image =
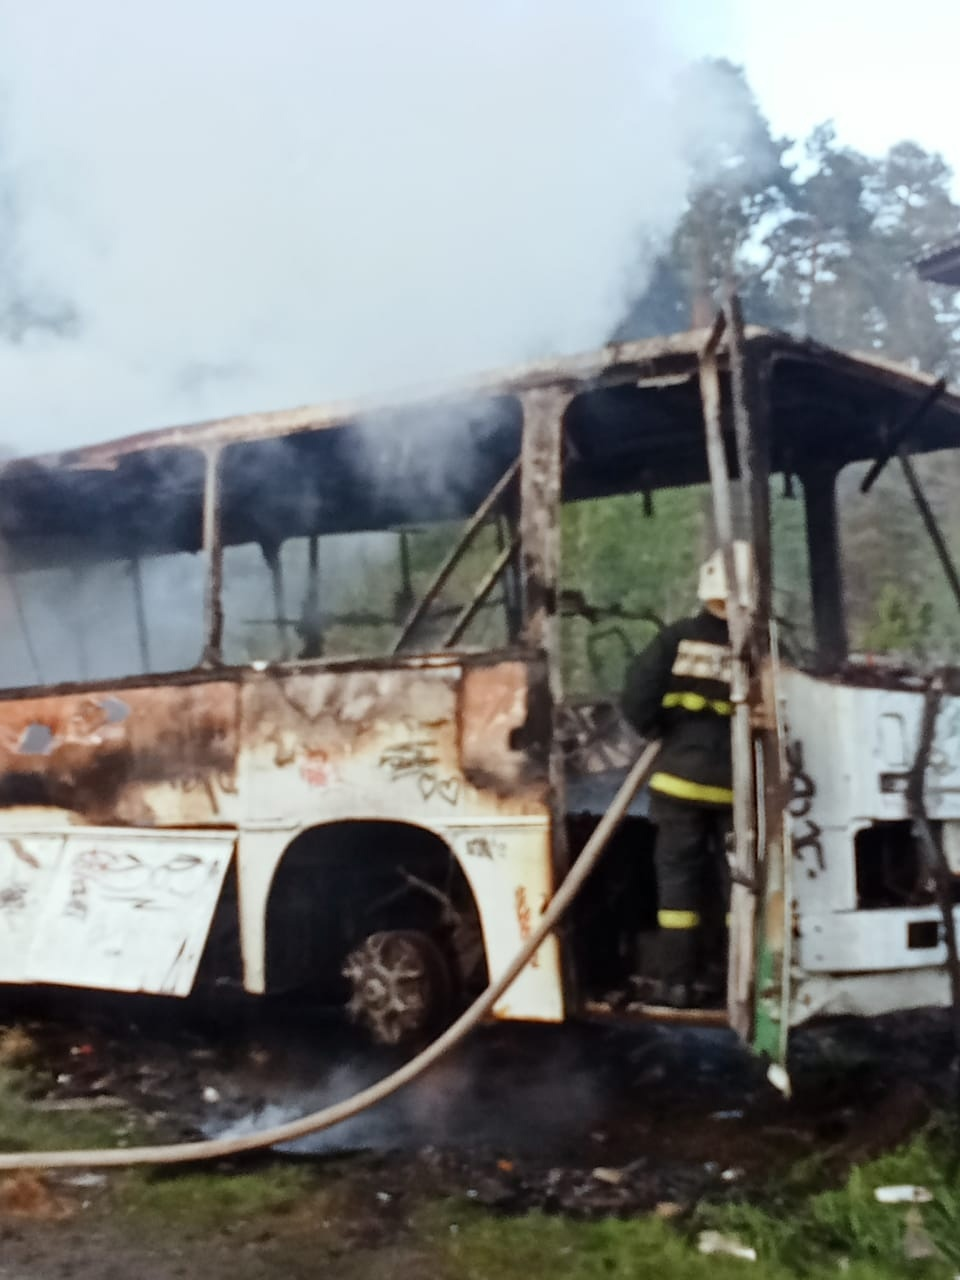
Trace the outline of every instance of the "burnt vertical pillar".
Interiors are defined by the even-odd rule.
[[[521,459],[521,585],[523,605],[523,640],[528,647],[545,652],[551,667],[550,691],[559,696],[560,681],[557,657],[557,605],[560,551],[560,515],[563,436],[563,416],[571,398],[567,392],[553,387],[526,392],[522,398],[524,417]]]
[[[554,888],[564,879],[570,863],[566,826],[565,765],[558,732],[562,687],[558,608],[563,452],[563,417],[572,396],[556,387],[528,391],[522,396],[523,416],[520,493],[520,578],[523,622],[521,640],[526,647],[542,656],[542,664],[531,663],[528,681],[528,717],[530,732],[527,750],[547,756],[551,829],[551,856]],[[563,929],[558,934],[566,1005],[577,1001],[576,977],[569,937]]]
[[[847,656],[848,646],[844,609],[836,494],[836,472],[834,467],[805,468],[801,476],[806,506],[806,534],[810,573],[814,625],[817,647],[818,667],[830,671],[840,666]]]
[[[203,517],[203,548],[206,558],[205,635],[203,662],[207,665],[216,665],[221,661],[223,633],[223,606],[222,602],[223,558],[221,495],[221,474],[222,452],[217,448],[211,448],[206,453]]]

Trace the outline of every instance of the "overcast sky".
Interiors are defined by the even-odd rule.
[[[913,138],[927,148],[940,151],[960,176],[960,133],[956,86],[957,51],[960,46],[960,2],[953,0],[810,0],[791,4],[766,0],[676,0],[685,17],[680,39],[691,53],[724,56],[745,66],[751,83],[776,132],[792,136],[805,133],[822,120],[833,117],[845,142],[869,153],[880,153],[902,138]]]
[[[777,132],[799,133],[832,116],[844,141],[877,152],[908,134],[960,166],[955,89],[948,60],[960,34],[960,2],[950,0],[831,0],[785,6],[758,0],[270,0],[0,0],[0,167],[14,179],[21,219],[17,251],[26,280],[62,292],[80,311],[81,331],[69,341],[38,334],[0,350],[0,440],[25,453],[225,413],[370,394],[601,342],[618,316],[628,278],[639,278],[638,231],[663,232],[681,206],[687,174],[682,160],[691,116],[670,102],[671,80],[689,57],[716,53],[742,63]],[[715,103],[693,104],[707,125],[722,116]]]

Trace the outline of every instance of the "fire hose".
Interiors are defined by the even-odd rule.
[[[541,916],[540,920],[510,964],[436,1040],[396,1071],[349,1097],[306,1116],[239,1137],[208,1139],[143,1147],[15,1153],[0,1153],[0,1171],[180,1164],[230,1157],[291,1142],[329,1128],[375,1106],[420,1076],[457,1046],[476,1027],[515,980],[575,900],[636,795],[651,771],[661,744],[655,740],[645,747],[620,787],[614,799]]]

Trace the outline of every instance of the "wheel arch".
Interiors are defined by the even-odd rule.
[[[362,937],[384,927],[417,927],[443,939],[464,989],[485,985],[487,973],[478,902],[452,845],[432,828],[401,820],[363,818],[334,820],[301,830],[286,846],[274,869],[264,907],[265,988],[269,992],[300,985],[306,975],[308,986],[328,978],[334,997],[341,998],[340,966],[345,953]]]

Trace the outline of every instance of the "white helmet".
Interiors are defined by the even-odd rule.
[[[717,549],[701,566],[698,587],[698,597],[701,602],[720,601],[726,603],[729,594],[723,549]],[[754,565],[751,547],[746,541],[735,541],[733,545],[735,574],[737,579],[738,597],[741,608],[752,609],[755,598]]]

